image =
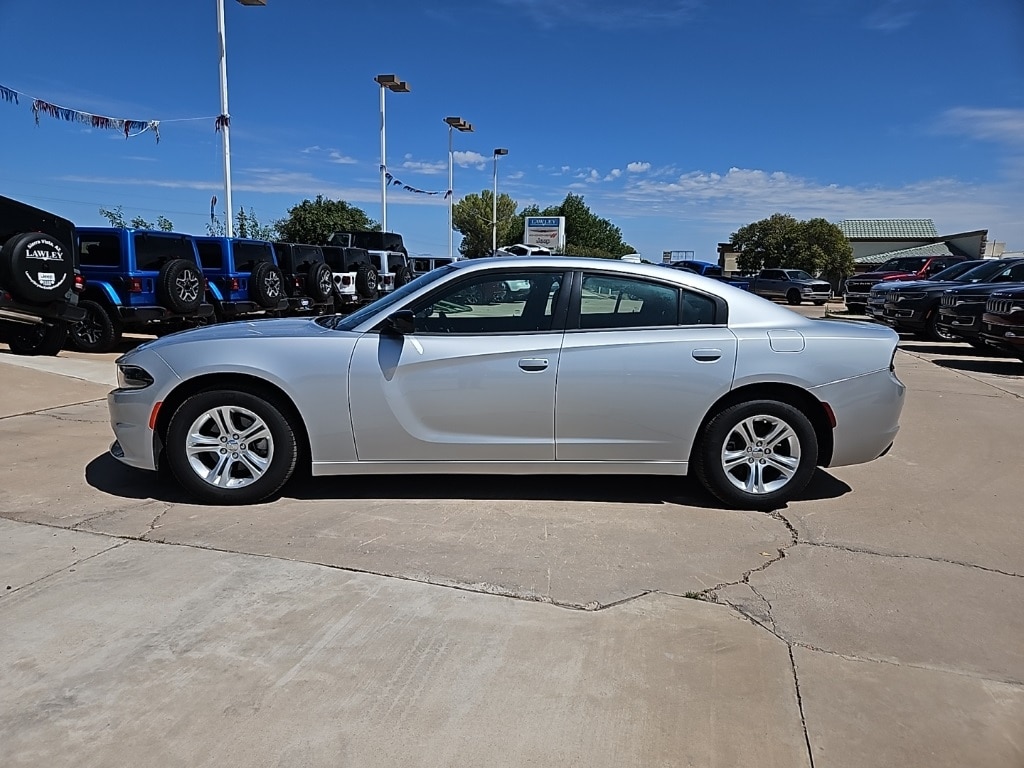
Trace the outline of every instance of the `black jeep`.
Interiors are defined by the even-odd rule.
[[[278,265],[283,275],[285,290],[289,300],[288,314],[329,314],[334,312],[334,277],[331,269],[326,263],[320,246],[282,242],[274,242],[274,248]]]
[[[60,351],[68,333],[67,321],[78,321],[85,315],[77,305],[83,282],[78,267],[76,228],[70,221],[48,212],[0,195],[0,322],[0,336],[15,354],[36,354],[53,355]]]

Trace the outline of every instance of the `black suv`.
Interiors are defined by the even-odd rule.
[[[334,277],[331,269],[325,262],[321,247],[315,245],[275,242],[274,249],[279,267],[284,277],[285,291],[289,300],[288,312],[302,314],[329,314],[334,312]]]
[[[997,273],[988,278],[987,282],[964,286],[945,290],[941,296],[937,325],[940,330],[969,343],[977,348],[991,350],[980,335],[982,330],[982,317],[985,311],[987,301],[991,294],[1002,289],[1024,283],[1024,259],[1001,260],[1004,264],[1003,268]]]
[[[321,247],[324,259],[333,272],[336,308],[340,311],[352,309],[379,296],[380,277],[368,251],[363,248],[328,245]]]
[[[1007,261],[985,260],[971,260],[956,264],[929,278],[918,281],[881,283],[874,285],[869,293],[867,314],[874,319],[889,325],[899,332],[909,332],[934,341],[953,341],[957,340],[937,326],[939,303],[944,291],[951,288],[986,282],[1007,265]]]
[[[76,229],[70,221],[48,212],[0,195],[0,322],[0,335],[15,354],[58,354],[68,333],[67,322],[83,319],[85,313],[76,305],[83,282],[78,270]]]
[[[285,279],[277,264],[274,247],[270,242],[247,239],[231,239],[224,237],[195,237],[203,271],[208,284],[208,296],[215,308],[216,320],[223,320],[259,314],[273,314],[288,309],[289,303],[285,288]]]

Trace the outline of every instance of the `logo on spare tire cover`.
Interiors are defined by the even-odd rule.
[[[61,246],[52,240],[42,238],[28,243],[25,247],[25,260],[48,262],[61,262],[65,259]],[[27,270],[23,273],[31,284],[43,290],[50,290],[64,282],[68,273],[63,273],[58,280],[56,273],[52,272],[31,272]]]

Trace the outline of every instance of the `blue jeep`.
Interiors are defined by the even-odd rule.
[[[78,227],[77,231],[80,249],[81,270],[87,284],[78,306],[86,312],[85,319],[70,325],[70,337],[75,349],[97,352],[109,351],[117,345],[124,331],[161,334],[206,322],[213,316],[214,306],[204,301],[205,283],[194,238],[186,234],[112,227]],[[220,299],[217,287],[210,287],[211,294]]]
[[[289,305],[283,274],[277,263],[274,248],[270,242],[248,239],[231,239],[224,237],[195,237],[202,269],[208,283],[208,296],[215,309],[215,317],[219,321],[257,314],[275,314],[288,309]]]

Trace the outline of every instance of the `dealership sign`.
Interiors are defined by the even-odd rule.
[[[566,242],[565,227],[565,217],[526,217],[524,240],[525,244],[547,248],[555,252],[560,252],[564,250]]]

